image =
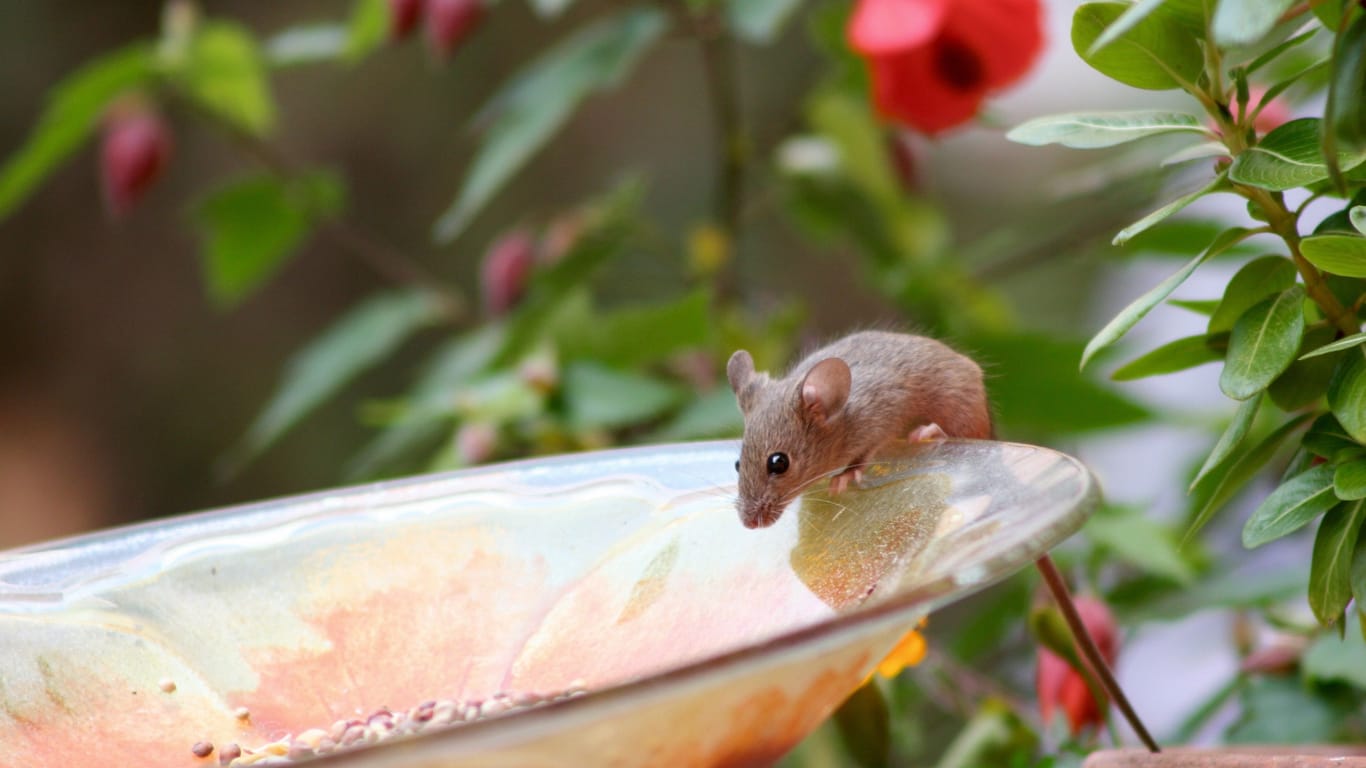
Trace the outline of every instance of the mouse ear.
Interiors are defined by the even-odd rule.
[[[730,358],[727,365],[727,376],[731,387],[736,396],[741,411],[747,411],[755,389],[752,385],[755,375],[754,363],[751,355],[745,350],[737,350]]]
[[[851,385],[851,373],[847,364],[839,358],[828,358],[817,363],[804,377],[798,389],[802,413],[817,423],[822,423],[830,419],[843,407],[849,396]]]

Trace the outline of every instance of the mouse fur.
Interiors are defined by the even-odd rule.
[[[862,331],[843,337],[807,355],[780,379],[755,371],[752,356],[743,349],[732,354],[726,373],[743,415],[744,427],[739,464],[738,514],[746,528],[764,527],[775,523],[786,506],[813,483],[838,472],[831,484],[836,493],[889,441],[930,435],[986,439],[992,436],[991,418],[981,369],[974,361],[937,340],[915,335],[883,331]]]

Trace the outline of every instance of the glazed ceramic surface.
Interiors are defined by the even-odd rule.
[[[734,509],[736,443],[697,443],[574,455],[333,491],[117,529],[0,555],[0,765],[40,767],[216,765],[190,754],[195,742],[261,744],[386,706],[402,710],[431,699],[481,700],[499,692],[551,693],[581,684],[588,694],[536,708],[336,754],[308,764],[386,768],[429,766],[767,765],[796,744],[857,686],[903,633],[930,610],[1007,576],[1074,532],[1097,502],[1093,478],[1076,460],[1046,449],[1008,443],[949,441],[912,448],[869,469],[861,486],[832,499],[822,487],[799,499],[770,529],[745,530]]]

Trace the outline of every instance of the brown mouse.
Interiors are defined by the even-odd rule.
[[[809,354],[779,380],[755,371],[752,356],[743,349],[732,354],[726,373],[743,415],[744,427],[740,458],[736,465],[739,476],[738,509],[742,523],[749,528],[767,527],[777,521],[786,506],[816,481],[831,475],[831,491],[838,493],[861,478],[862,467],[893,439],[929,440],[947,437],[990,439],[993,430],[981,369],[974,361],[934,339],[902,333],[865,331],[848,335]]]

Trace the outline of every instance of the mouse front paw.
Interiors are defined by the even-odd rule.
[[[861,483],[863,474],[861,468],[853,468],[851,467],[836,475],[831,478],[829,489],[830,495],[834,496],[843,493],[848,487],[851,481],[856,484]]]
[[[931,422],[931,423],[914,428],[907,437],[907,441],[911,443],[926,442],[946,439],[948,436],[938,424]]]

